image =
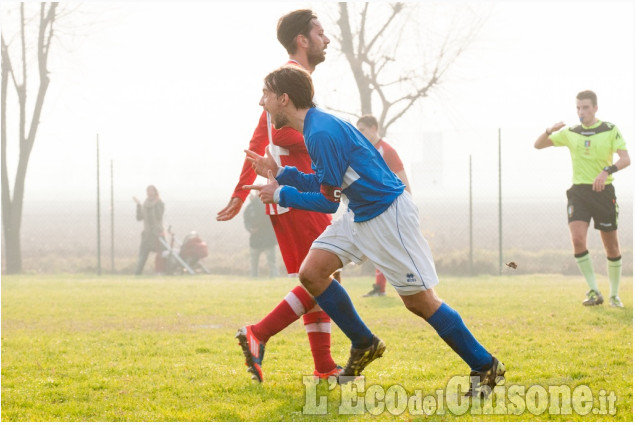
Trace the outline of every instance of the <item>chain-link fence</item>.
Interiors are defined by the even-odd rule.
[[[572,252],[567,224],[565,191],[569,186],[571,170],[566,149],[535,150],[532,145],[536,135],[527,129],[501,130],[486,130],[420,134],[401,134],[391,140],[403,159],[420,212],[422,230],[431,245],[439,274],[456,275],[514,273],[578,273]],[[31,202],[25,204],[22,228],[23,270],[28,273],[97,272],[97,222],[95,202]],[[243,225],[242,213],[229,222],[217,222],[214,217],[228,199],[214,201],[202,199],[177,200],[164,199],[166,206],[164,224],[171,226],[178,244],[190,232],[195,230],[208,245],[209,256],[202,261],[212,273],[249,275],[249,255],[248,234]],[[101,273],[133,274],[135,268],[142,224],[135,219],[135,205],[131,199],[115,199],[111,214],[109,188],[102,188],[101,211]],[[617,174],[615,183],[620,207],[619,232],[625,275],[632,275],[633,242],[632,171],[628,169]],[[597,273],[606,275],[606,260],[599,233],[590,228],[588,242]],[[346,274],[373,274],[372,264],[361,267],[347,267]],[[500,264],[512,261],[519,265],[514,271]],[[152,273],[153,256],[146,263],[145,273]],[[266,276],[265,256],[261,260],[261,273]],[[278,253],[279,273],[284,274],[283,264]],[[503,187],[499,188],[499,171]],[[499,169],[499,139],[501,156]],[[121,193],[115,186],[114,194]],[[3,240],[3,265],[5,248]]]

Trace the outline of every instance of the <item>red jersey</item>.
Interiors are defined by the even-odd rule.
[[[375,146],[383,158],[390,169],[393,173],[397,173],[404,170],[403,164],[400,158],[395,149],[386,142],[384,140],[380,140]]]
[[[313,242],[331,222],[331,215],[317,212],[298,209],[285,208],[274,204],[267,204],[267,213],[270,217],[287,271],[290,275],[297,274],[302,263],[309,251]],[[280,166],[294,166],[300,171],[306,173],[314,173],[311,160],[306,147],[303,136],[300,132],[288,127],[277,130],[271,126],[267,113],[263,111],[258,124],[249,143],[249,149],[261,155],[265,155],[265,150],[268,144],[273,157]],[[250,190],[244,190],[242,185],[252,185],[257,176],[249,161],[245,160],[238,183],[232,196],[245,200]],[[290,61],[286,64],[294,64],[300,66],[296,61]]]
[[[271,142],[270,151],[279,166],[293,166],[303,173],[313,173],[311,166],[311,160],[305,145],[303,135],[299,132],[289,127],[284,127],[278,130],[268,125],[267,113],[263,110],[256,128],[249,143],[249,150],[255,152],[260,155],[264,155],[266,147],[270,144],[269,133],[269,129],[271,129]],[[245,185],[252,185],[257,176],[249,161],[245,159],[239,180],[231,197],[237,197],[245,201],[250,191],[242,188]],[[283,208],[276,205],[271,205],[271,209],[278,210],[283,210]],[[272,211],[267,214],[277,214],[285,211]],[[294,61],[290,61],[286,64],[294,64],[300,66]]]

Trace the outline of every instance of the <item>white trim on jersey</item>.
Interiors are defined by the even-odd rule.
[[[346,171],[343,177],[342,185],[342,189],[346,189],[347,188],[356,181],[360,178],[359,174],[353,169],[349,166]]]
[[[277,165],[281,167],[280,155],[289,155],[289,150],[275,145],[273,144],[272,127],[271,116],[267,111],[266,114],[269,145],[269,150]],[[283,207],[276,204],[266,204],[266,215],[280,215],[289,212],[289,208]]]

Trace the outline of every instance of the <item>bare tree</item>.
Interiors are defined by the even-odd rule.
[[[445,4],[425,3],[426,9],[422,14],[421,5],[401,3],[354,3],[340,2],[336,23],[340,33],[333,36],[347,60],[356,83],[360,107],[358,111],[339,111],[354,116],[373,113],[378,119],[382,134],[420,100],[428,97],[433,90],[445,81],[449,71],[474,40],[486,20],[479,13],[469,8],[458,13]],[[436,14],[442,14],[442,22],[437,22]]]
[[[1,37],[2,76],[1,87],[1,160],[2,220],[6,259],[6,273],[19,273],[22,269],[22,263],[20,234],[27,168],[39,125],[45,98],[50,81],[49,76],[48,63],[51,45],[55,33],[54,25],[58,16],[58,3],[41,3],[38,16],[33,18],[25,16],[25,2],[19,5],[19,33],[16,40],[19,42],[17,58],[11,56],[3,31]],[[8,95],[9,85],[15,90],[18,106],[17,119],[18,157],[12,192],[10,188],[9,173],[7,161],[7,125]],[[34,59],[28,42],[30,23],[34,23],[37,29],[37,38],[34,47],[39,80],[32,82],[30,78],[30,61]],[[35,102],[27,102],[31,90],[35,91]]]

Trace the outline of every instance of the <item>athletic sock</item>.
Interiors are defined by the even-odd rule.
[[[610,285],[610,296],[617,296],[618,294],[619,283],[621,275],[622,269],[622,257],[620,256],[616,258],[607,258],[608,268],[608,274]]]
[[[266,343],[270,337],[276,334],[298,319],[302,315],[314,307],[316,303],[312,296],[301,286],[297,286],[290,292],[285,297],[272,311],[259,322],[252,326],[252,332],[261,342]]]
[[[373,337],[372,333],[362,320],[356,311],[348,294],[342,286],[334,279],[324,292],[315,299],[320,306],[338,326],[351,341],[353,348],[368,348],[372,343]]]
[[[579,254],[575,254],[575,258],[579,269],[585,278],[589,288],[593,290],[597,293],[599,293],[599,291],[596,280],[590,255],[588,250],[584,252]]]
[[[320,373],[326,373],[331,371],[336,368],[336,364],[332,358],[331,353],[331,321],[328,315],[323,311],[317,311],[304,314],[303,319],[310,345],[316,371]]]
[[[493,359],[491,354],[478,342],[467,328],[458,312],[457,312],[444,302],[440,307],[427,321],[437,332],[440,337],[467,363],[472,370],[481,372],[487,370],[491,367]]]
[[[386,285],[386,279],[384,275],[380,270],[376,269],[375,272],[376,281],[375,284],[380,291],[380,292],[385,293]]]

